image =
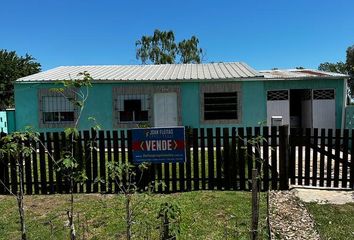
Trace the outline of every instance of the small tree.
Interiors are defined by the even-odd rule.
[[[38,134],[31,131],[26,131],[24,132],[15,132],[5,136],[1,138],[0,143],[2,145],[0,149],[0,158],[3,159],[10,157],[11,161],[15,161],[18,174],[19,184],[19,188],[17,192],[12,191],[0,180],[1,184],[5,187],[10,194],[16,197],[19,215],[20,225],[21,239],[26,240],[27,238],[26,222],[25,218],[24,201],[24,181],[23,183],[24,175],[24,169],[23,171],[24,159],[30,158],[33,151],[32,147],[26,144],[31,141],[38,141]],[[31,164],[29,162],[24,164]]]
[[[84,107],[89,95],[89,91],[88,89],[92,86],[91,82],[92,78],[88,72],[84,72],[77,75],[83,79],[77,80],[67,80],[60,82],[65,86],[62,88],[56,88],[52,90],[59,93],[68,100],[75,106],[78,108],[78,115],[72,127],[65,128],[65,136],[69,142],[68,148],[64,150],[61,155],[61,159],[57,163],[57,171],[60,171],[69,182],[70,206],[70,210],[67,211],[67,215],[70,229],[70,236],[71,240],[76,240],[76,232],[74,222],[74,188],[76,183],[84,183],[87,178],[84,170],[82,164],[79,164],[75,156],[75,143],[78,136],[78,128],[79,122],[81,118]]]
[[[176,238],[180,233],[181,211],[180,207],[176,204],[165,202],[160,205],[160,209],[159,212],[158,217],[161,221],[160,230],[160,239],[163,240],[171,240],[176,239]]]
[[[141,180],[143,173],[147,168],[147,165],[143,163],[137,166],[133,165],[129,163],[109,162],[108,165],[108,170],[110,178],[114,180],[119,189],[119,193],[123,194],[125,201],[125,212],[126,232],[126,236],[127,240],[131,240],[133,235],[132,232],[132,228],[134,220],[135,214],[135,209],[133,205],[132,200],[133,195],[137,193],[138,189],[138,185]],[[137,173],[136,175],[137,170],[141,172],[139,179],[136,179]],[[145,190],[149,190],[149,188]]]

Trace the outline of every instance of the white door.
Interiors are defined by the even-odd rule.
[[[335,101],[335,90],[331,89],[327,90],[326,89],[322,90],[318,89],[319,90],[313,90],[313,127],[315,128],[319,128],[334,129],[336,128],[336,124]]]
[[[289,91],[287,90],[276,90],[274,91],[268,91],[267,94],[267,125],[271,127],[271,120],[273,116],[283,117],[282,118],[282,124],[287,126],[290,122],[290,116],[289,95]]]
[[[169,92],[171,93],[158,93],[154,94],[154,126],[157,127],[177,126],[178,125],[177,118],[177,93],[173,92]]]

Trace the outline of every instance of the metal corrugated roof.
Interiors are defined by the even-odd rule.
[[[136,80],[140,81],[147,80],[202,80],[225,79],[233,79],[248,78],[263,77],[263,75],[246,64],[241,62],[232,62],[228,63],[216,63],[194,64],[174,64],[152,65],[115,65],[81,66],[63,66],[21,78],[16,81],[20,82],[35,81],[73,80],[81,78],[76,75],[81,72],[87,71],[94,80],[106,80],[113,81]]]
[[[263,74],[265,79],[286,79],[307,78],[332,78],[336,77],[341,78],[348,78],[349,76],[343,74],[330,72],[326,72],[317,70],[309,69],[289,69],[285,70],[266,70],[258,71],[262,74]]]

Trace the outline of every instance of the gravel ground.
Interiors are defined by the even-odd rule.
[[[299,240],[297,239],[315,240],[320,239],[319,235],[314,228],[314,222],[312,218],[305,207],[298,199],[293,192],[287,191],[271,191],[269,195],[270,215],[270,223],[272,239],[286,239]]]

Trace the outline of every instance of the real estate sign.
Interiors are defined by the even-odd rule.
[[[184,127],[173,127],[171,128],[152,128],[132,129],[132,148],[133,162],[136,163],[148,162],[151,163],[170,163],[185,162],[185,131]]]

